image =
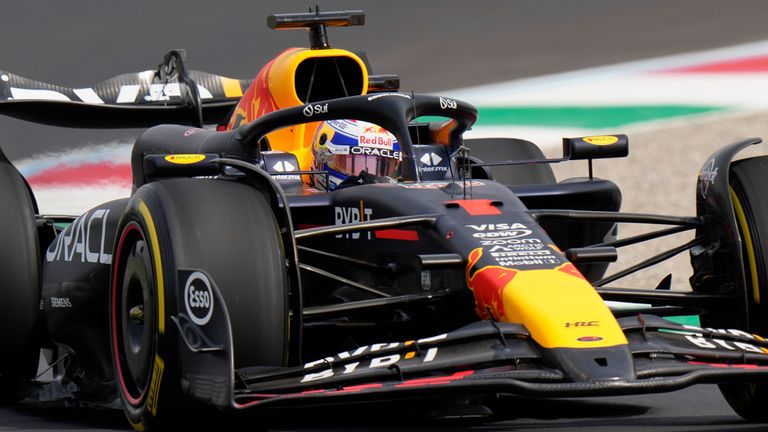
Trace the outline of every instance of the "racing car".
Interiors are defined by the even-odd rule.
[[[464,139],[479,114],[474,106],[450,97],[399,92],[397,75],[374,75],[365,55],[329,46],[327,28],[364,24],[362,11],[314,12],[269,16],[271,29],[307,29],[311,47],[285,49],[250,81],[187,70],[185,52],[170,51],[156,70],[119,76],[88,88],[76,89],[43,83],[0,71],[0,110],[2,114],[46,124],[75,127],[149,127],[132,146],[132,194],[72,216],[40,214],[32,189],[14,165],[0,151],[0,268],[4,309],[0,317],[0,397],[2,401],[72,399],[95,405],[121,407],[135,430],[174,425],[190,407],[208,406],[224,413],[339,404],[507,393],[541,397],[604,396],[672,391],[698,383],[717,383],[735,412],[752,421],[768,420],[768,342],[758,334],[767,334],[768,254],[768,158],[733,159],[739,151],[762,141],[754,137],[725,146],[704,162],[697,180],[697,214],[688,217],[620,212],[621,192],[614,182],[593,176],[592,159],[628,156],[628,137],[618,134],[563,139],[563,158],[547,159],[532,142],[510,138]],[[669,278],[634,287],[615,286],[615,281],[682,253],[690,253],[693,273],[689,287],[671,287]],[[620,248],[689,230],[692,240],[609,275]],[[589,176],[556,182],[550,163],[589,160]],[[660,226],[642,234],[619,238],[617,225],[630,223]],[[664,317],[697,315],[702,326],[680,324]],[[54,379],[39,381],[41,355]],[[629,302],[635,307],[612,310],[605,301]]]

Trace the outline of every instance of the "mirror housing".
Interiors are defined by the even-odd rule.
[[[628,136],[621,134],[614,135],[605,135],[570,138],[563,138],[563,158],[567,160],[585,160],[605,158],[616,158],[628,156]]]

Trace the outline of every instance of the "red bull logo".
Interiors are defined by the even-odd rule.
[[[246,91],[237,106],[235,111],[229,121],[227,128],[229,130],[234,129],[244,124],[251,122],[256,119],[279,108],[270,90],[268,79],[269,75],[275,61],[273,60],[266,64],[255,78],[250,86]]]
[[[487,266],[474,271],[473,269],[483,255],[483,248],[476,248],[470,254],[466,274],[467,283],[475,298],[476,312],[483,319],[491,319],[498,320],[506,316],[506,312],[504,302],[504,290],[518,272],[514,270],[498,266]]]
[[[362,133],[365,134],[388,134],[387,130],[377,125],[373,124],[367,124],[367,125],[363,127]]]
[[[385,129],[377,125],[360,121],[358,122],[360,132],[358,141],[360,145],[367,146],[392,149],[395,141],[394,136]]]
[[[553,268],[513,269],[497,265],[483,265],[487,262],[494,263],[493,256],[483,257],[483,248],[476,248],[469,253],[466,274],[467,283],[475,298],[476,312],[481,319],[492,319],[502,322],[511,322],[523,324],[536,342],[547,348],[564,347],[573,348],[614,346],[627,343],[626,338],[611,312],[591,285],[571,263],[565,263]]]

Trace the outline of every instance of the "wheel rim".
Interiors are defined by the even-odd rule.
[[[118,250],[115,258],[116,266],[113,283],[112,309],[113,315],[113,341],[117,371],[122,393],[131,404],[138,404],[143,400],[149,385],[156,342],[156,325],[154,303],[155,287],[150,252],[142,232],[137,224],[131,223],[124,230],[118,245]]]

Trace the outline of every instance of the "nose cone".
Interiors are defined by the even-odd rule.
[[[477,314],[484,319],[493,319],[497,321],[523,324],[537,343],[546,348],[602,348],[628,344],[627,340],[613,315],[591,285],[571,263],[566,262],[553,268],[528,270],[507,268],[496,265],[479,265],[483,252],[482,248],[477,248],[470,253],[466,276],[468,285],[474,294]]]

